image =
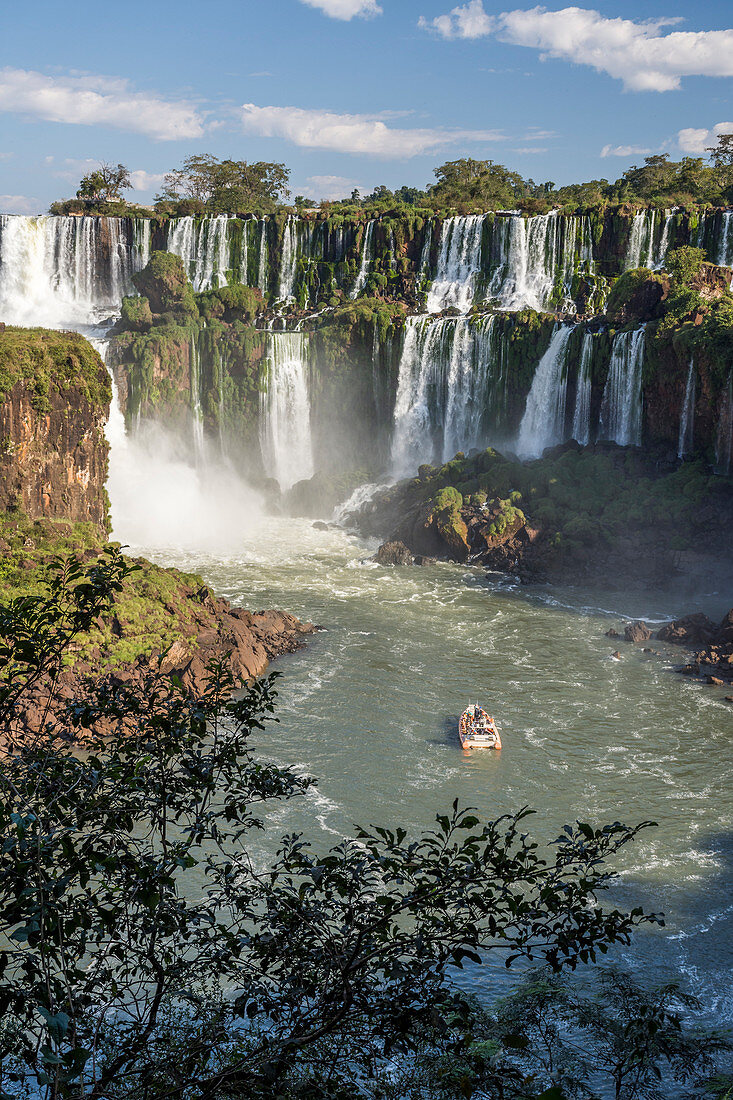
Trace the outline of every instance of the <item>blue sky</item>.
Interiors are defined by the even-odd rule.
[[[638,3],[598,3],[584,7],[514,5],[479,0],[269,0],[149,1],[89,7],[30,0],[5,10],[0,48],[0,211],[37,213],[55,198],[72,196],[81,175],[99,159],[124,163],[132,170],[138,190],[129,198],[149,202],[163,174],[195,151],[227,157],[284,161],[292,170],[292,191],[315,198],[334,197],[378,184],[426,186],[436,165],[459,156],[490,157],[536,179],[562,183],[599,177],[614,178],[652,151],[697,155],[721,131],[733,131],[733,17],[729,1],[646,0],[641,16]]]

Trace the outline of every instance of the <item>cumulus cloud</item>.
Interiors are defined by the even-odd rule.
[[[382,8],[373,0],[300,0],[306,5],[317,9],[332,18],[348,21],[357,16],[368,18],[382,13]]]
[[[502,42],[540,50],[542,59],[555,58],[589,66],[622,81],[627,90],[667,92],[679,88],[682,77],[692,75],[733,76],[733,29],[697,32],[677,31],[662,33],[665,28],[677,23],[678,19],[656,19],[640,22],[619,18],[607,18],[595,10],[570,7],[551,12],[542,7],[504,12],[494,17],[486,14],[481,0],[472,1],[430,21],[421,18],[420,25],[446,38],[474,38],[493,34]]]
[[[483,7],[482,0],[471,0],[465,5],[454,8],[450,13],[439,16],[430,21],[421,16],[418,22],[419,26],[424,29],[434,30],[444,38],[460,38],[469,39],[481,37],[489,34],[494,30],[495,20],[486,13]]]
[[[15,195],[0,195],[0,212],[10,214],[30,214],[37,213],[41,205],[38,199]]]
[[[607,144],[602,148],[600,156],[603,158],[614,156],[622,157],[650,155],[653,151],[652,149],[643,147],[636,145],[620,145],[614,146]]]
[[[151,173],[141,169],[130,171],[130,177],[133,190],[137,192],[146,192],[158,189],[161,185],[164,179],[164,173]]]
[[[355,180],[335,175],[320,175],[307,178],[307,185],[300,190],[305,197],[318,200],[336,201],[350,196],[354,190],[364,191],[363,186]]]
[[[6,68],[0,69],[0,111],[32,116],[48,121],[108,127],[139,133],[157,140],[181,140],[201,137],[204,132],[203,119],[194,105],[186,101],[168,101],[156,95],[132,90],[127,81],[92,75],[74,74],[58,77],[45,76],[37,71]]]
[[[316,110],[293,107],[259,106],[245,103],[242,108],[242,125],[245,132],[253,135],[283,138],[301,147],[327,149],[345,153],[364,154],[388,158],[408,158],[418,155],[431,153],[440,148],[464,142],[493,142],[505,139],[501,131],[479,131],[418,128],[409,129],[390,126],[384,121],[385,115],[341,114],[325,110]]]
[[[710,129],[700,128],[686,128],[679,131],[677,137],[680,150],[689,155],[704,155],[707,149],[715,146],[720,134],[733,134],[733,122],[721,122]]]

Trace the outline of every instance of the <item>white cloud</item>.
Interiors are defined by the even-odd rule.
[[[495,20],[486,13],[483,7],[482,0],[470,0],[465,6],[453,8],[449,14],[439,16],[430,21],[421,16],[417,25],[423,29],[433,30],[445,38],[459,38],[470,39],[485,36],[491,33],[495,26]]]
[[[547,147],[535,146],[528,147],[520,147],[511,149],[511,152],[524,155],[529,154],[544,154],[549,151]]]
[[[356,189],[363,193],[365,188],[355,180],[335,175],[311,176],[307,181],[307,186],[301,189],[301,193],[306,197],[318,200],[336,201],[340,199],[350,197],[352,191]]]
[[[179,140],[201,137],[204,132],[203,120],[194,105],[186,101],[168,101],[154,94],[134,92],[127,81],[92,75],[75,74],[59,77],[50,77],[35,71],[6,68],[0,70],[0,111],[29,115],[48,121],[87,125],[105,126],[142,134],[157,140]]]
[[[614,146],[607,144],[602,149],[600,155],[603,159],[612,156],[625,157],[650,155],[653,151],[652,149],[643,147],[636,145],[620,145]]]
[[[712,129],[696,128],[686,128],[679,131],[677,137],[679,147],[682,152],[691,155],[704,155],[707,149],[716,145],[719,135],[733,133],[733,122],[723,122],[715,125]]]
[[[332,18],[348,21],[357,16],[368,18],[382,13],[382,8],[373,0],[301,0],[302,3],[315,8]]]
[[[164,179],[164,174],[150,173],[142,169],[130,171],[130,177],[132,185],[132,189],[137,192],[146,192],[158,189],[161,185]]]
[[[38,212],[41,205],[39,200],[23,196],[13,195],[0,195],[0,210],[2,213],[15,214],[32,214]]]
[[[636,22],[626,19],[605,17],[595,10],[569,7],[556,11],[548,11],[542,7],[504,12],[492,18],[486,14],[481,0],[472,1],[430,21],[421,18],[419,25],[432,30],[445,38],[472,38],[494,34],[501,41],[540,50],[542,59],[557,58],[592,67],[622,81],[626,89],[637,91],[667,91],[679,88],[682,77],[693,75],[716,76],[733,76],[733,29],[714,31],[661,33],[662,29],[680,21],[672,18]]]
[[[504,140],[504,135],[499,131],[446,130],[422,128],[407,129],[388,126],[384,120],[385,115],[347,114],[293,107],[259,106],[245,103],[242,108],[242,123],[244,132],[260,136],[284,138],[301,147],[327,149],[345,153],[357,153],[389,158],[408,158],[418,155],[431,153],[440,148],[458,143],[489,142]]]

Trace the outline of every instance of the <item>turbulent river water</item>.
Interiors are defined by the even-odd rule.
[[[622,875],[612,900],[666,913],[666,929],[640,932],[623,961],[665,980],[680,975],[704,1001],[705,1014],[719,1022],[733,1018],[730,873],[733,850],[733,709],[716,690],[687,680],[671,671],[680,651],[652,655],[626,645],[618,661],[604,632],[624,615],[660,620],[690,609],[689,597],[660,594],[635,597],[603,591],[522,589],[504,579],[450,564],[386,569],[366,560],[375,547],[340,529],[316,530],[309,521],[275,518],[259,513],[252,498],[230,502],[242,511],[220,547],[209,523],[196,525],[196,505],[191,495],[175,529],[155,516],[143,526],[112,492],[115,535],[157,562],[200,572],[220,593],[251,609],[279,606],[324,627],[300,653],[280,660],[278,723],[259,736],[258,750],[269,758],[318,777],[318,787],[303,798],[271,812],[274,831],[305,830],[327,844],[351,833],[353,823],[398,823],[415,828],[427,825],[456,798],[490,817],[528,805],[537,810],[532,827],[538,838],[551,840],[566,821],[658,821],[617,863]],[[471,700],[479,700],[498,716],[504,751],[463,753],[457,737],[457,716]],[[509,979],[499,957],[465,979],[488,993],[503,992]],[[732,601],[730,592],[698,597],[695,605],[720,616]],[[189,468],[188,492],[195,495],[197,474]]]

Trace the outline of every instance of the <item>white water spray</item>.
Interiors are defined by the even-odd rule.
[[[678,457],[682,458],[692,453],[694,444],[695,391],[695,381],[694,362],[691,357],[689,365],[680,425],[678,448]]]
[[[373,236],[375,224],[375,220],[373,219],[368,222],[364,232],[364,238],[362,246],[362,251],[360,267],[355,284],[350,294],[351,299],[355,299],[362,291],[366,283],[369,271],[369,265],[373,258]]]
[[[278,481],[281,490],[286,491],[299,481],[313,476],[314,470],[312,446],[308,367],[308,338],[301,332],[273,332],[268,335],[269,367],[267,389],[260,397],[260,441],[265,470]]]
[[[572,333],[572,327],[561,325],[553,333],[549,346],[538,364],[527,400],[525,412],[521,422],[517,442],[517,453],[522,457],[539,457],[546,448],[563,441],[565,437],[565,422],[567,383],[567,375],[565,369],[568,342]]]
[[[599,438],[612,441],[624,446],[637,446],[641,445],[642,425],[642,370],[644,354],[645,331],[643,327],[630,332],[620,333],[614,337],[608,375],[601,406]]]
[[[591,368],[593,352],[593,337],[588,331],[584,336],[582,346],[580,362],[578,372],[575,404],[573,416],[572,437],[579,443],[584,446],[589,443],[591,426],[590,422],[591,414]]]

